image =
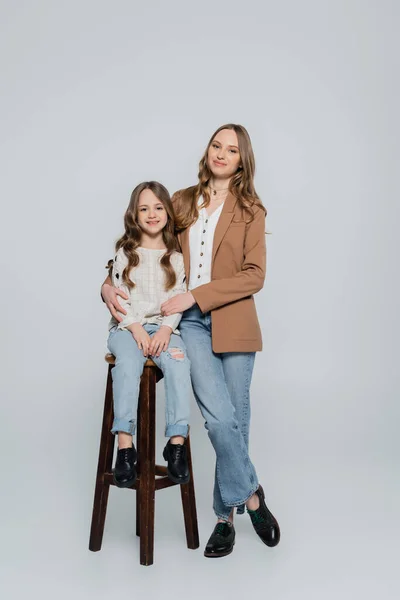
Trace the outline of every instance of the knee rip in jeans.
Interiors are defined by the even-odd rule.
[[[179,348],[172,348],[168,349],[168,354],[172,359],[177,361],[180,362],[184,361],[185,357],[183,350]]]

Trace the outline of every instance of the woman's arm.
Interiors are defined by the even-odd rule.
[[[126,293],[118,288],[114,287],[110,276],[108,276],[103,283],[101,289],[101,296],[112,316],[120,323],[123,319],[123,315],[127,314],[125,309],[121,305],[118,300],[118,295],[124,300],[128,300],[128,297]]]
[[[266,264],[265,219],[265,213],[261,208],[255,211],[253,220],[247,224],[244,248],[244,259],[241,271],[236,274],[232,277],[214,280],[209,283],[200,286],[192,290],[192,294],[203,313],[213,310],[224,305],[252,295],[262,289],[265,280]]]
[[[179,267],[179,271],[177,268],[176,279],[176,283],[174,287],[168,292],[168,300],[180,294],[184,294],[187,289],[185,273],[183,258],[180,254]],[[182,316],[182,312],[177,312],[163,317],[162,325],[165,325],[170,327],[173,332],[178,326]]]
[[[241,271],[231,277],[221,279],[217,279],[193,289],[189,292],[174,297],[162,305],[163,314],[167,316],[177,312],[182,312],[197,303],[203,314],[219,307],[252,295],[260,290],[263,286],[265,278],[266,264],[265,219],[265,212],[261,209],[255,209],[254,219],[246,225],[246,233],[243,251],[244,259]]]

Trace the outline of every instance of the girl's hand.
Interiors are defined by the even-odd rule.
[[[162,352],[167,350],[168,348],[172,331],[171,327],[167,326],[161,326],[157,332],[151,337],[151,342],[149,350],[150,355],[159,357]]]
[[[165,302],[161,305],[161,312],[163,316],[167,316],[178,313],[181,313],[188,309],[192,307],[196,302],[191,292],[187,292],[176,295]]]
[[[145,357],[149,356],[149,350],[151,339],[148,333],[140,323],[134,323],[128,327],[134,338],[137,343],[139,349],[142,350],[143,354]]]
[[[121,290],[111,285],[104,283],[101,289],[101,294],[104,301],[112,316],[119,322],[123,321],[123,317],[119,313],[126,314],[126,310],[122,308],[118,301],[118,295],[128,301],[128,296]]]

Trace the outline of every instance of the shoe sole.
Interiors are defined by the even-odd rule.
[[[113,480],[115,485],[119,488],[128,488],[132,486],[136,481],[137,479],[137,475],[133,478],[132,479],[122,483],[116,480],[114,472],[113,473]]]
[[[175,483],[180,484],[185,484],[189,482],[190,480],[190,474],[187,478],[183,479],[180,479],[173,476],[167,468],[167,474],[169,479]]]
[[[204,551],[204,556],[208,558],[219,558],[227,556],[233,552],[235,542],[234,542],[231,549],[229,551],[221,553],[206,553],[208,552]]]

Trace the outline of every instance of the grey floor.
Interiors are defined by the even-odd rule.
[[[280,521],[282,532],[281,544],[271,550],[258,541],[246,514],[236,519],[237,541],[233,554],[223,559],[211,560],[203,557],[202,550],[214,523],[209,507],[212,482],[198,448],[194,443],[198,509],[201,547],[196,551],[186,549],[179,491],[175,488],[159,492],[156,499],[155,564],[149,567],[139,566],[139,544],[134,532],[134,494],[127,490],[111,489],[102,551],[93,554],[87,550],[94,477],[94,466],[76,480],[58,477],[55,485],[49,485],[44,477],[41,485],[32,471],[19,495],[3,497],[10,517],[2,532],[1,588],[6,594],[1,596],[18,600],[32,595],[43,598],[109,598],[111,594],[143,594],[148,598],[159,596],[167,599],[189,594],[191,598],[241,598],[256,594],[262,598],[315,600],[377,598],[392,600],[399,598],[400,586],[398,573],[399,555],[398,547],[400,486],[392,468],[373,461],[369,463],[352,462],[332,463],[317,456],[302,463],[295,459],[270,466],[263,482],[268,491],[268,502]],[[71,463],[65,465],[67,474],[75,466]],[[79,460],[79,455],[72,453],[72,458]],[[199,445],[205,442],[201,435]]]

